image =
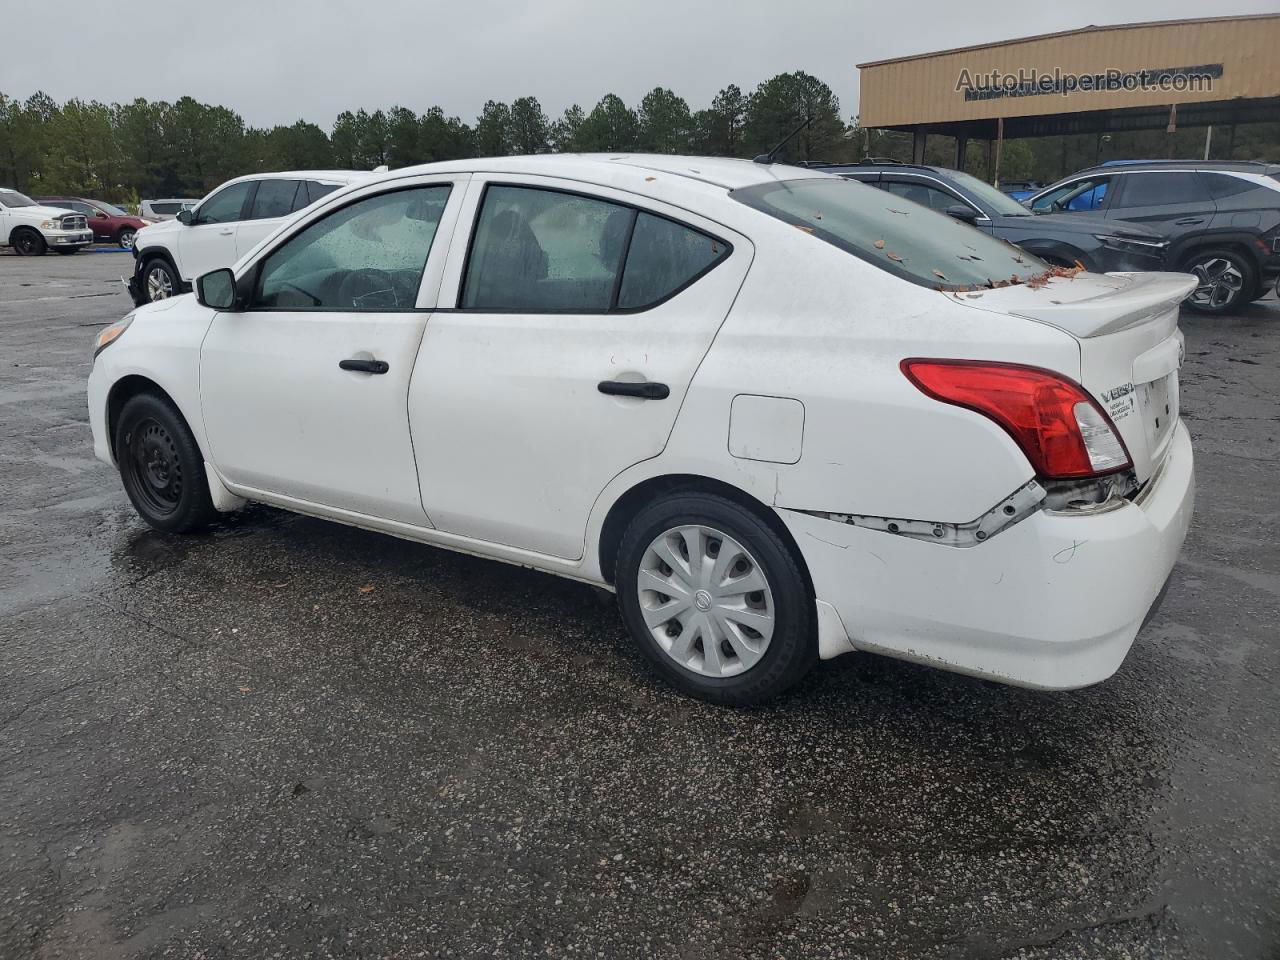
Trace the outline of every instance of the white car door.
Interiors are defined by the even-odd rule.
[[[435,526],[444,531],[568,559],[581,557],[588,515],[599,493],[619,471],[662,452],[693,373],[725,318],[753,255],[749,242],[713,223],[622,192],[540,177],[476,175],[459,222],[474,225],[472,237],[455,240],[456,251],[442,286],[441,305],[427,326],[409,396],[409,414],[425,509]]]
[[[241,181],[227,185],[199,204],[192,212],[192,221],[178,234],[178,264],[183,280],[190,282],[212,270],[231,266],[238,259],[236,251],[236,235],[253,185],[253,181]]]
[[[425,527],[405,403],[415,358],[436,293],[467,176],[445,175],[380,185],[349,197],[343,205],[302,223],[241,272],[253,282],[244,309],[216,314],[200,350],[201,404],[213,465],[232,487],[291,502],[318,505]]]

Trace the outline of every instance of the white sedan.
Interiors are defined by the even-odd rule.
[[[637,156],[544,156],[451,162],[398,170],[346,186],[268,236],[233,267],[201,276],[195,293],[142,307],[100,334],[88,390],[96,456],[117,467],[139,515],[161,531],[192,531],[250,500],[615,589],[629,633],[660,674],[689,694],[730,705],[759,702],[793,685],[817,659],[866,650],[1028,687],[1063,689],[1099,682],[1117,670],[1171,571],[1192,516],[1193,468],[1189,436],[1178,415],[1179,305],[1195,284],[1183,274],[1070,275],[961,223],[867,186],[801,168],[722,159]]]

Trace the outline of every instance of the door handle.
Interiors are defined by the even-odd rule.
[[[231,235],[235,232],[231,229],[226,229],[219,231],[220,235],[227,236]]]
[[[598,390],[603,394],[617,396],[625,396],[659,400],[667,398],[670,394],[669,388],[666,384],[657,382],[601,381],[598,385]]]
[[[385,374],[390,370],[387,362],[379,360],[357,359],[345,359],[339,362],[339,367],[344,370],[374,374]]]
[[[1203,217],[1187,217],[1174,221],[1176,225],[1190,225],[1202,223],[1203,221]]]

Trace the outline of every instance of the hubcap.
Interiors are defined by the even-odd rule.
[[[147,274],[146,283],[149,299],[153,301],[169,298],[173,293],[173,285],[168,272],[163,268],[158,266],[150,269]]]
[[[120,235],[120,246],[125,249],[131,249],[134,242],[134,232],[130,231],[126,231]]]
[[[757,664],[768,648],[775,625],[775,613],[771,590],[763,570],[745,547],[719,530],[699,524],[670,529],[653,540],[643,555],[637,579],[640,608],[649,631],[661,649],[681,667],[707,677],[728,677],[746,672]]]
[[[1218,308],[1228,305],[1240,294],[1244,284],[1244,276],[1231,261],[1220,257],[1205,260],[1192,266],[1191,271],[1198,279],[1198,285],[1189,298],[1191,302],[1197,305]]]

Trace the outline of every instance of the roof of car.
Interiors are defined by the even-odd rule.
[[[656,154],[620,153],[552,154],[483,158],[442,162],[395,170],[394,174],[403,175],[421,172],[471,172],[524,173],[606,182],[616,176],[620,168],[630,168],[679,177],[686,181],[730,190],[765,182],[825,176],[822,171],[785,164],[765,164],[743,159]]]
[[[374,172],[368,171],[344,170],[303,170],[301,171],[280,171],[258,172],[233,178],[224,183],[231,183],[249,180],[276,179],[301,179],[336,180],[346,184],[358,178],[373,176]]]
[[[920,171],[950,175],[960,172],[943,166],[902,162],[894,160],[865,160],[857,163],[812,163],[804,165],[804,169],[841,174],[863,171],[872,172],[897,171],[905,172]]]
[[[1074,175],[1097,171],[1104,171],[1112,173],[1151,172],[1178,170],[1214,171],[1265,174],[1280,172],[1280,164],[1257,161],[1214,161],[1192,160],[1136,160],[1134,161],[1113,161],[1088,167],[1078,171]]]

